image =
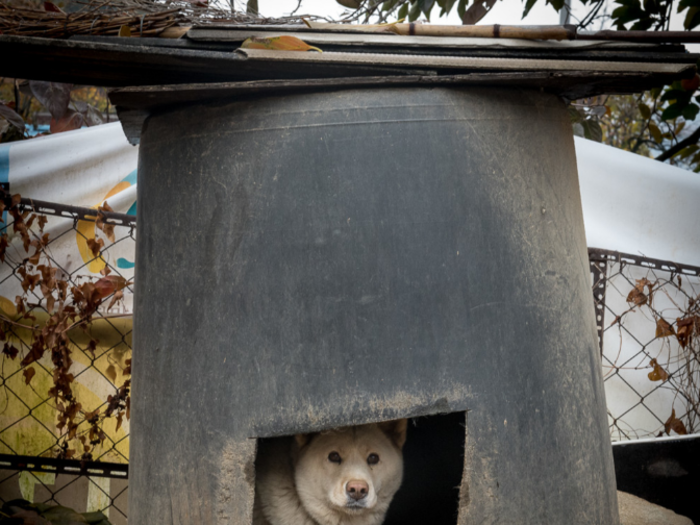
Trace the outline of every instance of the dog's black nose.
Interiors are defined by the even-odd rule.
[[[364,498],[368,495],[369,490],[369,486],[365,481],[357,480],[350,480],[346,485],[346,494],[351,498],[358,501]]]

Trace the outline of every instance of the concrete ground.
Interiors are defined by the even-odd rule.
[[[625,492],[618,491],[618,501],[621,525],[693,525],[693,523],[689,518],[679,515],[672,511]]]

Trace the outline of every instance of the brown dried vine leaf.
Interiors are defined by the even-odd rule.
[[[36,372],[34,368],[33,367],[29,367],[24,369],[23,374],[25,381],[25,385],[29,385],[31,380],[34,376]]]
[[[87,246],[91,251],[94,257],[96,257],[100,254],[101,250],[104,246],[104,240],[102,239],[93,238],[87,240]]]
[[[636,306],[640,306],[647,303],[648,298],[643,292],[643,287],[641,287],[641,291],[639,286],[635,286],[629,293],[626,299],[627,303],[632,303]]]
[[[102,206],[98,208],[98,215],[95,223],[97,228],[101,230],[110,241],[111,242],[115,242],[114,225],[105,222],[105,216],[102,211],[111,212],[115,211],[109,206],[109,204],[105,201]]]
[[[675,334],[672,326],[666,321],[661,317],[657,318],[655,336],[657,338],[663,337],[667,337]]]
[[[114,383],[116,382],[117,374],[114,365],[110,364],[107,368],[105,372],[108,378]]]
[[[126,410],[126,417],[128,421],[130,418],[130,397],[127,397],[126,402],[125,400]]]
[[[125,365],[126,365],[123,371],[123,375],[130,375],[131,373],[131,367],[132,359],[130,358],[125,360]]]
[[[9,240],[7,234],[4,233],[0,235],[0,262],[3,263],[5,262],[5,258],[6,250],[9,244]]]
[[[21,267],[16,271],[24,277],[21,283],[23,289],[25,293],[29,290],[34,290],[34,289],[41,279],[41,274],[31,274]]]
[[[115,431],[118,431],[121,427],[124,413],[120,411],[117,415],[116,420],[117,420],[116,425]]]
[[[34,266],[38,265],[40,259],[41,253],[41,251],[37,248],[35,252],[32,256],[28,258],[28,262]]]
[[[650,365],[654,369],[648,374],[648,378],[652,381],[663,381],[667,380],[669,376],[667,372],[660,366],[655,358],[650,361]]]
[[[21,195],[19,194],[15,194],[12,196],[11,207],[12,208],[13,208],[17,206],[17,205],[21,203]]]
[[[683,318],[677,318],[676,327],[676,337],[682,348],[686,348],[690,343],[695,331],[700,331],[700,316],[689,315]]]
[[[92,338],[89,342],[87,349],[91,354],[94,359],[95,356],[95,352],[99,341]]]
[[[7,356],[11,359],[14,360],[17,356],[19,352],[19,350],[13,345],[8,344],[10,343],[5,343],[3,348],[2,353]]]
[[[133,283],[118,275],[109,276],[105,276],[94,283],[95,289],[100,300],[103,299],[112,294],[121,290]]]
[[[38,223],[40,231],[41,232],[43,233],[44,228],[48,221],[48,220],[47,216],[43,215],[40,215],[38,219]]]
[[[652,283],[646,278],[636,280],[635,286],[629,293],[626,299],[628,303],[632,303],[636,306],[640,306],[647,303],[651,304],[653,289],[656,283]],[[645,286],[647,289],[647,294],[644,293]]]
[[[107,307],[107,310],[110,310],[114,305],[114,304],[123,299],[123,291],[119,290],[120,291],[115,292],[112,298]]]
[[[664,428],[667,435],[670,435],[671,429],[675,432],[680,435],[687,435],[687,430],[682,420],[678,419],[675,414],[675,409],[672,409],[672,413],[668,420],[664,424]]]

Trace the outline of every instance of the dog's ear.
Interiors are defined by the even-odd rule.
[[[398,420],[390,421],[379,423],[379,427],[392,441],[401,450],[406,440],[407,427],[408,419],[400,419]]]
[[[297,434],[294,436],[298,449],[302,449],[304,446],[308,445],[313,438],[317,433],[309,433],[307,434]]]

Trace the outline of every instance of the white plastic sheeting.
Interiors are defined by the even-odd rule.
[[[107,200],[114,211],[135,214],[136,190],[136,172],[138,149],[127,142],[119,122],[14,143],[0,144],[0,182],[9,183],[10,194],[19,194],[23,197],[63,204],[95,208]],[[100,278],[100,271],[107,264],[128,280],[133,277],[135,243],[130,238],[125,242],[110,243],[91,221],[78,221],[76,226],[70,218],[49,216],[46,228],[51,242],[49,249],[54,264],[70,275],[73,283],[87,277]],[[29,255],[23,251],[20,241],[9,227],[10,242],[5,264],[0,265],[0,305],[10,309],[15,297],[22,292],[20,279],[11,278],[15,264]],[[105,239],[105,248],[101,257],[96,259],[88,247],[88,239],[97,237]],[[131,294],[125,293],[124,301],[118,306],[127,312],[131,311]],[[129,234],[128,228],[116,226],[115,233],[117,239]],[[6,211],[3,217],[6,225],[8,219]]]
[[[575,139],[587,242],[590,246],[700,266],[700,175],[580,138]],[[137,157],[139,148],[128,145],[119,123],[115,123],[11,144],[0,145],[0,182],[10,182],[10,192],[35,199],[94,208],[106,200],[115,211],[135,214]],[[83,235],[101,235],[89,221],[81,221],[80,232],[71,231],[52,243],[50,251],[58,264],[81,275],[99,278],[100,264],[88,263],[92,257],[86,249]],[[641,391],[648,387],[648,358],[641,357],[627,383],[617,380],[605,382],[609,409],[614,413],[622,413],[639,398],[629,388],[630,384]],[[131,240],[104,252],[107,262],[129,279],[133,276],[134,244]],[[639,345],[623,331],[608,331],[605,341],[606,351],[621,352],[615,359],[625,361],[639,352]],[[19,291],[19,280],[7,279],[12,267],[0,264],[1,302],[6,305]],[[658,421],[651,418],[649,412],[641,409],[627,415],[626,423],[635,428],[658,428]],[[655,410],[664,413],[673,402],[673,392],[664,390],[647,402]],[[70,219],[50,218],[48,227],[53,239],[73,223]],[[648,322],[641,314],[626,321],[632,325]],[[627,309],[624,294],[616,299],[618,308]],[[123,310],[130,312],[130,297]],[[637,273],[643,274],[646,270],[641,267]],[[604,367],[605,374],[613,369]]]
[[[601,248],[696,266],[700,266],[700,175],[631,153],[577,137],[575,141],[587,242],[589,247]]]

